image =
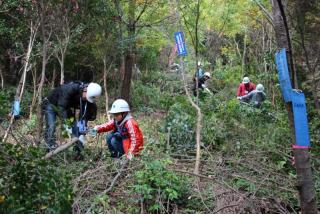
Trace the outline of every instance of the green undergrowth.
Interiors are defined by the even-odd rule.
[[[277,201],[289,210],[299,207],[297,191],[295,187],[297,176],[293,165],[287,114],[279,93],[274,93],[274,99],[268,98],[260,110],[239,102],[235,97],[236,83],[229,83],[221,80],[231,73],[224,74],[220,71],[212,78],[209,88],[219,89],[211,96],[205,93],[198,102],[202,112],[201,132],[201,175],[216,179],[209,182],[201,179],[199,192],[195,183],[196,177],[191,174],[184,174],[180,171],[192,172],[194,166],[195,150],[195,130],[197,118],[197,112],[184,94],[180,77],[176,74],[168,74],[154,71],[150,73],[144,73],[133,85],[132,96],[133,116],[137,120],[144,135],[145,147],[140,156],[131,161],[128,170],[122,175],[112,191],[107,194],[101,194],[110,184],[119,167],[110,157],[105,144],[104,135],[101,135],[88,144],[83,152],[84,160],[74,161],[72,148],[48,161],[42,160],[43,150],[30,146],[0,145],[0,165],[1,169],[0,188],[0,209],[20,213],[36,212],[43,213],[67,213],[72,208],[84,212],[89,209],[91,213],[103,213],[107,210],[111,213],[138,213],[143,209],[149,213],[171,213],[178,210],[184,213],[207,213],[208,209],[214,210],[216,206],[215,191],[220,188],[232,188],[245,196],[247,201],[251,201],[247,208],[254,213],[250,207],[254,202],[256,207],[262,206],[274,207],[272,201]],[[319,126],[317,113],[309,107],[310,140],[313,145],[311,152],[317,195],[320,199],[320,178],[319,169],[320,163],[316,157],[319,151]],[[16,125],[21,133],[18,138],[31,134],[35,128],[36,120],[33,116],[32,120],[23,120]],[[93,123],[98,124],[105,122],[104,117],[100,117]]]
[[[50,162],[50,163],[43,159],[44,151],[36,147],[29,147],[21,145],[1,144],[0,147],[1,154],[0,159],[0,170],[1,174],[0,179],[0,198],[1,196],[0,211],[3,213],[40,213],[45,211],[47,213],[65,213],[69,212],[72,203],[73,197],[72,187],[70,183],[71,176],[58,167],[59,163],[55,162]]]

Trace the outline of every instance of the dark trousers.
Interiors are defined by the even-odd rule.
[[[107,144],[112,158],[119,158],[124,154],[123,143],[122,139],[119,133],[113,133],[115,132],[108,134],[106,138]]]
[[[43,106],[43,110],[45,117],[46,128],[45,133],[45,141],[47,145],[48,150],[53,150],[57,147],[56,140],[55,132],[56,128],[56,123],[57,113],[54,109],[54,107],[52,104],[48,103],[47,103]],[[79,154],[83,148],[83,146],[81,142],[79,141],[75,143],[74,149],[78,155]],[[73,129],[73,136],[79,137],[79,133],[77,132]]]
[[[45,133],[45,141],[48,147],[48,148],[52,148],[56,147],[55,127],[56,122],[56,118],[57,114],[54,110],[54,107],[49,103],[48,103],[44,105],[43,109],[45,117],[46,128]]]

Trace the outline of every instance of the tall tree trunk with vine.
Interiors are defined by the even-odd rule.
[[[300,197],[300,201],[302,212],[302,214],[317,214],[317,209],[315,193],[313,178],[311,169],[310,158],[308,151],[301,149],[294,149],[294,154],[297,174],[298,176],[298,188]],[[277,43],[278,48],[285,48],[287,51],[288,67],[290,71],[291,76],[291,80],[293,88],[297,88],[297,82],[295,78],[296,76],[294,70],[292,54],[290,40],[289,31],[286,19],[285,12],[283,5],[281,0],[270,0],[271,4],[272,4],[273,20],[274,27]],[[292,102],[286,103],[286,107],[288,114],[289,124],[291,132],[291,137],[292,145],[296,145],[294,123],[294,118],[292,106]]]

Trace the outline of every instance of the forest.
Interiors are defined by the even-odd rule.
[[[316,0],[23,0],[0,0],[0,213],[109,214],[131,213],[220,214],[287,214],[291,213],[316,214],[320,211],[320,2]]]

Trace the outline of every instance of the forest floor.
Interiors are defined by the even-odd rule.
[[[141,97],[141,104],[154,102],[153,107],[141,106],[132,113],[144,134],[145,146],[142,153],[124,166],[124,158],[120,161],[115,161],[110,158],[105,142],[105,134],[101,134],[95,138],[88,137],[88,142],[85,147],[82,160],[74,160],[74,152],[72,147],[49,160],[48,164],[52,162],[59,163],[56,170],[69,175],[74,194],[72,208],[73,213],[217,213],[221,214],[270,213],[298,213],[297,201],[298,193],[295,188],[296,175],[291,164],[290,147],[287,143],[286,131],[287,127],[284,122],[285,114],[280,110],[272,108],[267,109],[268,115],[264,111],[248,108],[240,105],[237,100],[232,98],[230,90],[227,86],[214,93],[214,97],[206,97],[200,104],[204,114],[202,136],[200,174],[194,174],[195,160],[194,128],[192,123],[195,119],[194,110],[186,98],[180,85],[167,89],[168,85],[172,86],[173,82],[160,81],[159,87],[169,91],[167,99],[172,99],[168,110],[159,107],[168,101],[157,96],[158,91],[152,91],[153,85]],[[22,143],[31,145],[35,140],[35,119],[21,118],[14,123],[13,129],[7,141],[13,144]],[[97,120],[89,123],[89,126],[106,122],[106,116],[100,111]],[[146,89],[144,84],[134,86]],[[59,142],[65,142],[69,140],[61,138]],[[319,171],[315,164],[315,175]],[[0,131],[2,136],[4,130],[3,127]],[[45,148],[43,141],[41,147]]]

